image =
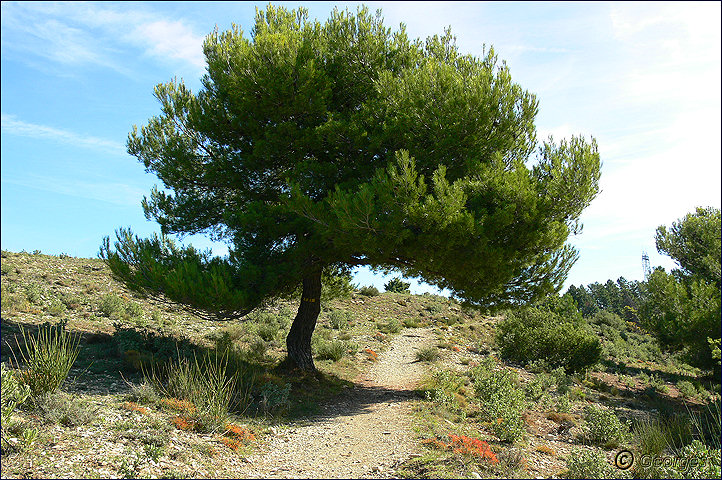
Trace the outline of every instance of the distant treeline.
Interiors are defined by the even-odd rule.
[[[602,309],[618,315],[625,320],[639,322],[638,313],[646,292],[646,282],[630,281],[621,276],[616,282],[609,280],[604,284],[597,282],[588,284],[585,288],[582,284],[578,287],[571,285],[565,295],[570,295],[585,318],[590,317]]]

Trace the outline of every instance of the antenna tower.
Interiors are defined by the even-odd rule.
[[[642,264],[644,276],[644,280],[647,281],[651,272],[650,263],[649,258],[645,250],[642,253]]]

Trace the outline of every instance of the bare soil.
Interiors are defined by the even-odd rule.
[[[394,474],[394,468],[421,449],[412,432],[409,400],[415,396],[414,389],[426,371],[424,364],[415,360],[415,351],[435,340],[430,330],[419,328],[394,337],[388,349],[378,356],[378,360],[369,371],[359,377],[354,387],[333,402],[322,406],[323,414],[302,423],[292,424],[278,431],[263,449],[249,458],[248,468],[237,472],[243,476],[258,478],[386,478]]]

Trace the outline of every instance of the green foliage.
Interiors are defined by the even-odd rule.
[[[61,391],[46,393],[33,399],[34,408],[41,414],[44,419],[52,423],[72,427],[89,424],[97,419],[97,409],[90,404],[79,397],[71,395]]]
[[[377,327],[382,333],[388,334],[392,334],[400,332],[402,328],[401,322],[398,319],[393,318],[383,321],[376,321]]]
[[[205,233],[232,243],[228,258],[212,258],[191,248],[178,248],[165,235],[144,240],[121,228],[113,247],[106,237],[100,251],[115,275],[140,292],[166,294],[169,298],[222,316],[250,310],[268,298],[293,291],[312,267],[332,268],[364,264],[422,278],[473,302],[493,305],[536,298],[560,288],[577,253],[565,243],[569,234],[578,231],[580,214],[597,194],[600,166],[596,144],[576,137],[566,141],[537,143],[534,119],[538,109],[537,99],[512,81],[508,68],[490,49],[481,59],[460,53],[450,32],[421,41],[411,41],[403,28],[394,33],[364,7],[355,14],[335,10],[325,23],[309,20],[307,11],[270,7],[258,13],[249,37],[238,28],[210,34],[203,45],[208,69],[197,95],[177,81],[158,85],[155,90],[162,112],[129,134],[128,151],[162,181],[167,190],[154,189],[142,204],[147,217],[158,221],[163,233]]]
[[[409,287],[411,283],[403,282],[400,278],[396,277],[385,284],[385,291],[390,292],[405,294],[409,294],[410,292]]]
[[[344,341],[335,340],[328,342],[323,340],[319,340],[316,345],[316,352],[317,358],[322,360],[326,359],[336,361],[340,360],[346,353],[348,349],[347,345]]]
[[[1,417],[0,421],[1,435],[1,444],[3,452],[11,448],[11,444],[9,440],[9,431],[14,424],[12,416],[16,408],[20,406],[27,400],[31,393],[30,388],[18,380],[16,372],[7,368],[4,362],[0,366],[1,377],[0,378],[0,407]]]
[[[715,208],[699,208],[674,223],[669,230],[664,226],[658,227],[655,238],[657,249],[673,258],[681,268],[669,274],[657,267],[648,280],[648,296],[640,310],[644,326],[655,334],[666,348],[673,350],[687,349],[689,364],[706,369],[716,369],[715,376],[719,377],[719,361],[715,357],[714,342],[720,339],[720,317],[721,305],[720,282],[722,271],[720,265],[721,251],[720,210]]]
[[[566,462],[567,470],[565,474],[566,478],[604,479],[619,478],[630,478],[625,472],[614,467],[606,458],[603,452],[595,450],[578,450],[566,457]]]
[[[471,370],[475,391],[480,401],[480,406],[485,420],[489,422],[492,430],[497,437],[503,441],[515,442],[523,437],[525,432],[523,419],[521,415],[526,407],[524,391],[518,386],[516,376],[509,371],[497,366],[493,360],[487,357],[478,366]]]
[[[58,390],[65,380],[80,351],[79,345],[80,336],[66,332],[65,327],[66,322],[61,322],[55,325],[47,323],[40,325],[36,336],[28,334],[21,327],[21,332],[24,342],[23,347],[19,348],[23,365],[22,382],[30,388],[31,393],[34,397],[47,393],[52,393]]]
[[[720,291],[713,284],[692,278],[682,278],[677,275],[667,273],[659,267],[648,278],[648,297],[640,312],[643,319],[643,326],[650,331],[654,332],[662,345],[671,350],[687,349],[687,359],[690,364],[702,368],[711,369],[720,364],[713,358],[708,339],[720,339]]]
[[[163,396],[187,400],[195,405],[196,411],[193,415],[197,430],[205,432],[214,432],[224,429],[227,422],[229,409],[236,393],[243,386],[239,384],[241,379],[237,372],[229,369],[229,353],[208,353],[202,357],[201,361],[194,357],[192,361],[187,358],[180,358],[162,367],[149,369],[145,372],[147,381]]]
[[[722,235],[720,210],[712,207],[704,208],[698,207],[694,213],[689,213],[683,218],[673,223],[669,230],[664,226],[657,227],[655,239],[657,249],[660,253],[668,255],[680,265],[681,273],[687,277],[695,277],[716,286],[719,291],[722,273],[721,260],[722,253],[721,242]]]
[[[374,286],[364,286],[359,289],[359,293],[362,295],[367,296],[378,296],[380,293],[378,289]]]
[[[504,357],[517,362],[525,363],[542,360],[552,367],[561,367],[570,372],[583,371],[600,360],[601,346],[599,340],[579,315],[563,316],[542,306],[521,308],[507,313],[505,318],[497,325],[496,341]]]
[[[583,433],[585,440],[595,445],[599,445],[608,448],[613,448],[623,444],[631,438],[628,426],[620,421],[616,415],[610,410],[599,406],[589,405],[585,410],[583,429]]]
[[[289,408],[290,404],[289,398],[291,387],[291,383],[283,383],[282,386],[270,381],[263,384],[259,390],[260,403],[264,413],[270,414],[279,412]]]
[[[415,355],[417,360],[425,362],[433,362],[439,359],[440,355],[439,350],[435,347],[429,346],[427,347],[423,347],[418,350]]]
[[[329,322],[331,328],[339,330],[343,330],[348,329],[353,318],[352,312],[348,311],[334,309],[328,314]]]

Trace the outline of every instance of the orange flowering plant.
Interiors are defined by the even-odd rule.
[[[446,443],[438,439],[427,439],[421,442],[443,450],[452,450],[454,453],[475,456],[494,464],[498,464],[498,459],[486,442],[475,438],[459,435],[450,434],[449,437],[452,442]]]

